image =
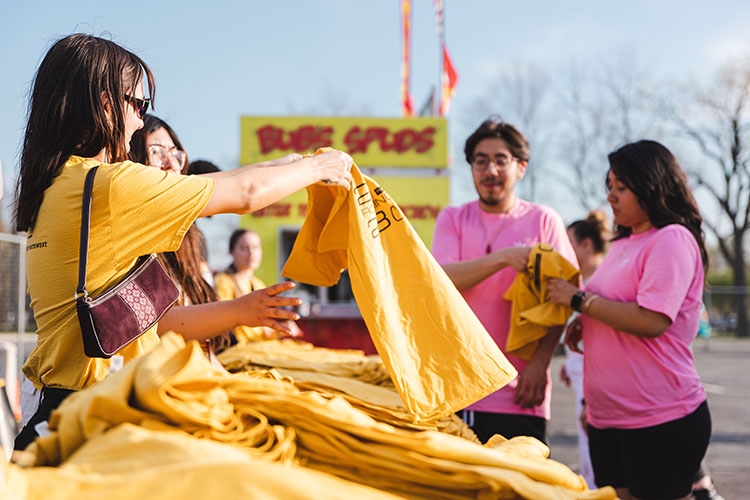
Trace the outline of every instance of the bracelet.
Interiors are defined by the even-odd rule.
[[[582,313],[588,315],[589,310],[591,305],[595,300],[599,298],[599,296],[595,294],[587,294],[587,295],[582,305],[581,310]]]

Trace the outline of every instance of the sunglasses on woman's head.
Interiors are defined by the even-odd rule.
[[[143,119],[148,110],[150,103],[150,98],[146,98],[142,99],[138,98],[125,94],[125,98],[134,105],[137,116],[138,115],[139,119]]]

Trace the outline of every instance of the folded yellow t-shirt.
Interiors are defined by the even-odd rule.
[[[518,273],[515,280],[503,297],[512,302],[510,328],[506,345],[506,352],[510,352],[529,361],[537,349],[540,339],[546,335],[548,327],[565,324],[572,313],[572,309],[548,302],[546,296],[547,285],[550,278],[563,278],[578,287],[579,283],[579,270],[547,244],[539,243],[532,248],[527,265],[526,272]]]

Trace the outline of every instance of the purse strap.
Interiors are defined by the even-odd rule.
[[[89,297],[86,288],[87,257],[89,248],[90,214],[94,177],[99,166],[90,169],[87,174],[85,179],[83,193],[80,236],[79,253],[79,260],[78,283],[74,297],[77,302],[83,302]]]

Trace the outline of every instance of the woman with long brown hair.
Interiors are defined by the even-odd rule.
[[[77,319],[75,294],[78,275],[78,254],[84,179],[91,168],[99,166],[94,182],[91,207],[87,281],[88,290],[94,297],[124,278],[141,255],[176,251],[196,218],[219,213],[246,213],[255,211],[313,183],[322,182],[349,188],[351,157],[337,150],[310,158],[247,165],[232,171],[202,176],[167,175],[157,169],[128,161],[127,156],[132,134],[144,125],[142,121],[156,90],[153,75],[142,59],[109,40],[76,33],[56,41],[44,56],[34,78],[20,163],[15,220],[17,230],[29,232],[26,254],[28,289],[37,326],[37,345],[24,364],[23,372],[41,393],[41,405],[16,440],[16,447],[22,449],[36,437],[35,425],[45,420],[68,394],[97,382],[108,374],[110,359],[87,357],[84,353],[81,328]],[[257,293],[253,298],[255,320],[262,325],[275,318],[294,319],[298,316],[277,306],[297,304],[295,299],[272,296],[289,287],[280,285],[269,293]],[[118,352],[125,362],[153,348],[159,342],[156,324]],[[192,314],[183,314],[180,332],[186,339],[205,340],[212,337],[191,320]],[[144,78],[151,97],[145,97]]]
[[[569,326],[565,342],[571,350],[579,351],[578,342],[583,336],[584,352],[584,388],[590,452],[597,486],[614,486],[620,499],[688,499],[695,475],[705,454],[711,434],[711,417],[690,348],[699,324],[705,270],[708,260],[701,227],[702,218],[683,171],[670,151],[658,142],[643,140],[622,147],[608,156],[610,167],[607,178],[608,200],[613,210],[615,237],[604,260],[581,291],[563,280],[550,280],[548,291],[551,302],[572,307],[583,314]]]

